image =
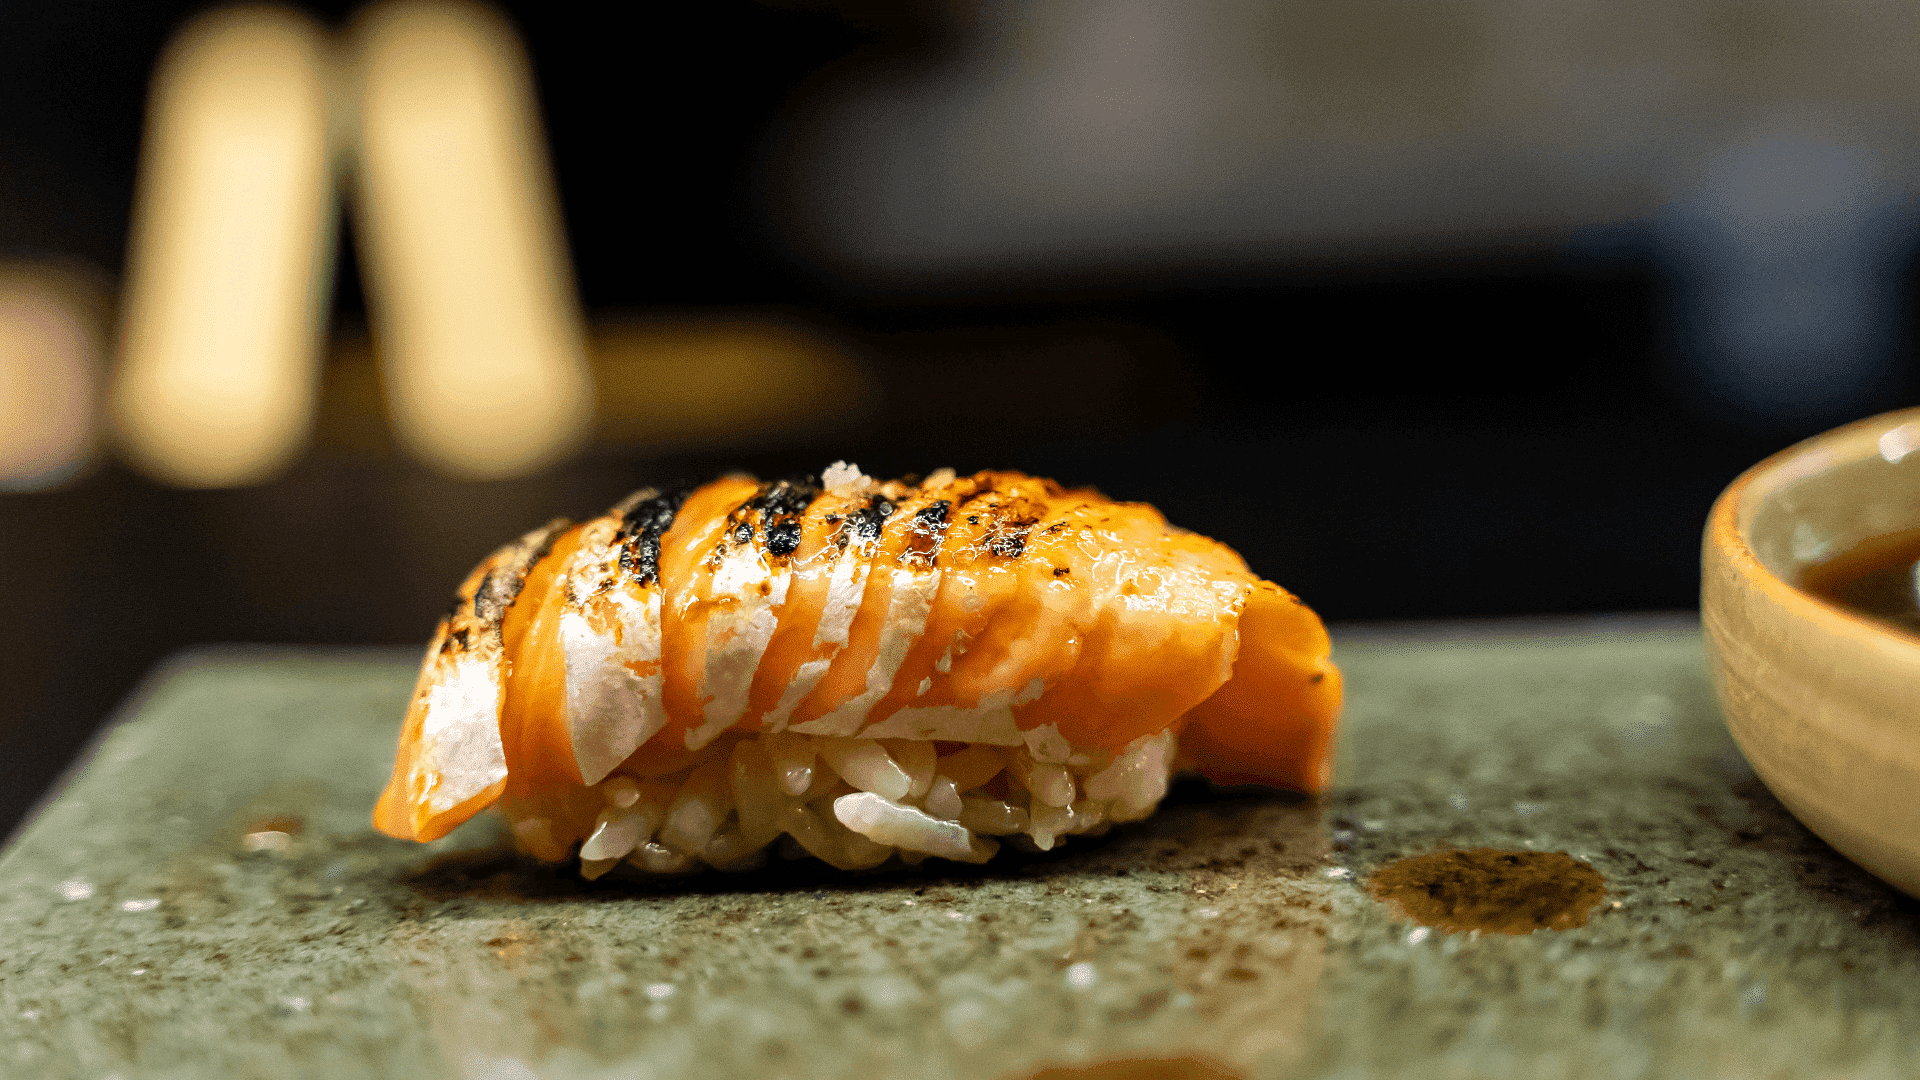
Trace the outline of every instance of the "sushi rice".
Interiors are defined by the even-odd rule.
[[[1028,747],[973,744],[939,755],[934,742],[805,735],[784,732],[719,739],[687,774],[651,781],[617,773],[589,789],[602,804],[578,853],[585,876],[598,877],[623,861],[649,873],[680,873],[708,866],[731,870],[759,867],[772,847],[789,858],[812,856],[843,870],[875,867],[896,854],[913,864],[930,855],[976,864],[992,858],[1004,840],[1030,851],[1048,851],[1068,835],[1099,835],[1116,823],[1146,818],[1166,793],[1176,740],[1169,732],[1142,736],[1119,753],[1079,752],[1060,762],[1037,761]],[[504,806],[523,851],[548,861],[564,861],[572,852],[536,800]]]

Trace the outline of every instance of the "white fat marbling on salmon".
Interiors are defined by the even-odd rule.
[[[887,615],[881,630],[876,656],[867,673],[865,688],[829,713],[814,720],[794,726],[794,730],[813,735],[852,735],[859,732],[873,706],[891,689],[893,681],[908,652],[924,632],[938,588],[941,570],[919,571],[906,568],[894,568],[891,574]]]
[[[793,711],[818,684],[830,668],[833,657],[846,645],[852,623],[860,607],[870,569],[865,553],[851,545],[836,558],[821,616],[812,644],[814,658],[801,663],[775,706],[766,716],[763,726],[772,731],[784,730]]]
[[[507,770],[499,728],[499,715],[503,696],[504,668],[496,650],[492,659],[469,655],[442,662],[438,679],[430,688],[420,731],[413,790],[425,792],[429,811],[437,815],[460,805],[506,777]]]
[[[660,668],[660,594],[654,589],[639,598],[617,588],[601,600],[612,607],[617,625],[602,633],[585,614],[570,610],[563,613],[559,630],[566,666],[566,714],[574,758],[586,784],[596,784],[666,723]]]
[[[705,699],[702,724],[686,732],[687,749],[699,749],[740,719],[745,712],[753,677],[777,625],[777,609],[785,601],[791,578],[790,563],[771,568],[756,544],[733,545],[712,575],[711,598],[717,604],[707,619],[706,655],[701,694]]]
[[[430,678],[422,700],[415,700],[422,713],[409,789],[423,799],[429,816],[441,814],[466,803],[506,777],[507,771],[499,723],[508,664],[502,648],[501,627],[507,608],[523,586],[525,574],[569,523],[557,518],[493,552],[461,586],[459,608],[441,625],[428,655],[422,678]]]
[[[629,506],[623,503],[615,513],[589,523],[563,586],[566,595],[558,630],[565,668],[565,715],[573,756],[586,784],[596,784],[667,722],[662,696],[660,629],[661,596],[659,590],[623,580],[618,539],[620,518]]]

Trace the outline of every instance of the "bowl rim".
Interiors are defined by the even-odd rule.
[[[1884,431],[1920,421],[1920,405],[1873,415],[1824,431],[1779,450],[1745,470],[1718,496],[1709,513],[1707,536],[1741,578],[1755,583],[1769,600],[1795,617],[1821,621],[1858,632],[1868,632],[1881,642],[1920,654],[1920,635],[1824,600],[1777,574],[1756,555],[1740,527],[1741,508],[1753,484],[1815,451],[1858,436],[1862,431]]]

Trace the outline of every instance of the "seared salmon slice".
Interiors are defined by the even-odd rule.
[[[648,873],[754,865],[773,846],[853,869],[898,857],[985,860],[1003,838],[1037,849],[1152,812],[1174,768],[1192,768],[1214,780],[1318,791],[1326,787],[1342,684],[1322,622],[1292,594],[1256,576],[1230,547],[1170,525],[1154,508],[1010,471],[879,481],[839,462],[819,477],[767,482],[733,475],[689,491],[642,490],[583,525],[554,522],[493,553],[466,581],[428,652],[374,824],[394,837],[433,839],[497,800],[524,851],[554,862],[578,855],[590,877],[624,861]]]

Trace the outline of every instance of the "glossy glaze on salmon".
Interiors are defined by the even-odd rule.
[[[1341,683],[1321,621],[1291,594],[1254,576],[1231,548],[1169,525],[1154,508],[1008,471],[878,482],[839,462],[818,479],[766,482],[731,476],[685,492],[642,491],[586,524],[552,523],[497,551],[468,577],[428,651],[374,824],[389,835],[429,841],[497,801],[523,850],[552,862],[578,855],[592,877],[623,860],[652,873],[754,865],[771,846],[850,868],[931,855],[976,861],[992,856],[998,835],[1035,848],[1152,812],[1174,768],[1191,768],[1215,780],[1317,791],[1326,786]]]

